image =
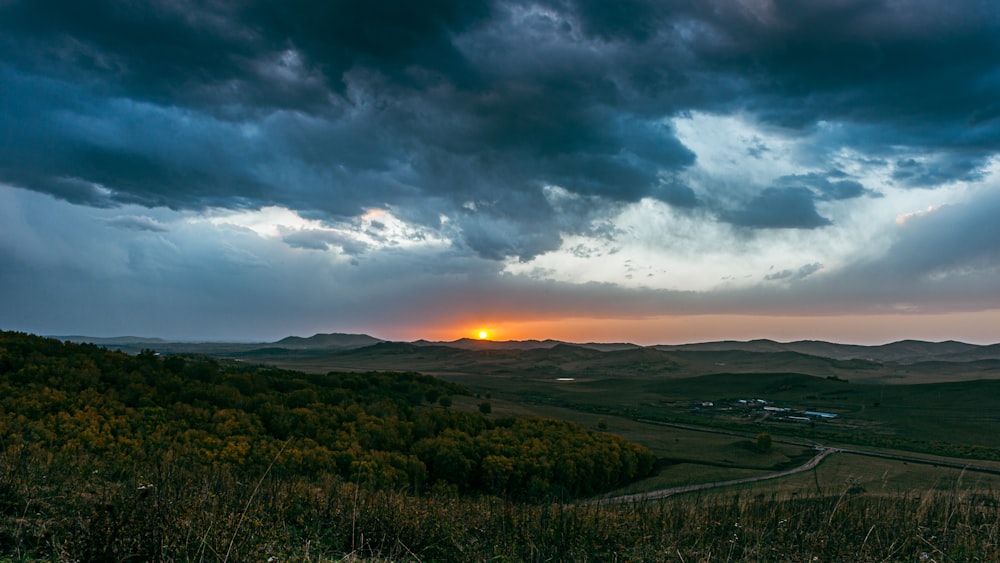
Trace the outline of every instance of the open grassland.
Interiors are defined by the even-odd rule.
[[[815,440],[827,443],[849,443],[974,459],[1000,459],[1000,380],[990,380],[912,385],[871,385],[791,373],[726,374],[685,378],[593,378],[564,381],[544,377],[444,376],[487,394],[516,403],[529,404],[538,412],[582,411],[593,415],[678,422],[751,434],[762,431],[795,437],[798,441]],[[838,414],[837,418],[803,423],[763,409],[736,405],[738,400],[767,400],[767,405],[801,411],[820,411]],[[698,406],[711,401],[712,407]]]
[[[377,345],[350,350],[266,348],[238,351],[231,347],[199,348],[204,353],[310,372],[392,370],[440,374],[477,376],[598,379],[613,378],[688,378],[725,372],[743,374],[774,373],[801,373],[821,378],[832,377],[868,384],[913,384],[1000,379],[1000,352],[993,346],[983,350],[941,356],[921,348],[908,350],[899,357],[895,354],[883,355],[878,359],[829,357],[820,349],[815,350],[815,355],[787,350],[670,350],[660,347],[598,350],[593,348],[563,344],[549,348],[519,349],[512,348],[433,346],[383,342]]]
[[[996,443],[994,405],[1000,394],[991,393],[992,381],[959,384],[871,387],[841,381],[786,374],[712,376],[664,382],[661,396],[671,396],[669,403],[654,403],[649,383],[638,380],[608,380],[595,385],[587,381],[518,380],[508,385],[493,378],[480,379],[483,392],[489,392],[496,415],[545,416],[571,420],[593,429],[598,427],[649,447],[660,460],[656,475],[615,491],[618,495],[702,482],[723,481],[776,471],[801,463],[815,454],[807,445],[812,437],[829,446],[848,448],[858,433],[881,432],[886,444],[866,445],[866,450],[894,455],[915,455],[893,444],[942,446],[952,457],[936,455],[929,446],[919,452],[921,458],[1000,469],[1000,462],[961,456],[964,451],[984,452],[983,446]],[[838,494],[853,481],[879,482],[878,488],[862,484],[866,491],[881,493],[947,489],[962,471],[944,467],[839,454],[825,461],[815,475],[811,473],[754,485],[757,490],[805,494]],[[816,423],[814,428],[758,419],[742,419],[732,412],[727,415],[734,424],[724,424],[726,415],[691,411],[693,402],[724,397],[766,397],[775,404],[799,405],[809,409],[837,403],[846,423]],[[661,417],[666,413],[690,422],[707,423],[706,431],[641,422],[632,417]],[[981,490],[1000,490],[1000,483],[994,475],[966,472],[966,482]],[[748,447],[757,432],[770,431],[776,439],[771,451],[764,455]],[[852,397],[854,410],[842,408],[850,402],[835,398]],[[919,405],[937,405],[921,416]],[[604,403],[590,403],[594,394],[604,396]],[[787,444],[781,441],[782,434],[790,434]],[[607,414],[619,409],[623,416]],[[847,473],[830,473],[836,468]],[[546,386],[553,391],[545,396]]]
[[[676,497],[725,499],[735,494],[758,497],[774,495],[790,498],[849,496],[853,498],[862,496],[895,498],[902,495],[951,494],[976,499],[988,498],[1000,489],[1000,475],[983,473],[960,469],[857,456],[843,452],[830,456],[813,470],[777,479],[710,489],[694,493],[682,493]],[[674,467],[656,476],[634,483],[602,496],[609,499],[621,495],[647,492],[687,484],[669,476]],[[720,470],[706,470],[701,466],[695,466],[689,471],[704,471],[702,479],[693,482],[716,482],[764,473],[747,471],[742,474]]]
[[[771,484],[783,493],[836,495],[846,492],[850,494],[887,495],[892,496],[922,491],[936,491],[941,493],[970,494],[988,494],[992,491],[1000,491],[1000,475],[982,473],[958,469],[859,456],[841,453],[831,456],[815,470],[814,474],[798,474]]]
[[[219,469],[193,472],[168,462],[150,466],[112,468],[98,459],[80,458],[80,466],[53,465],[36,458],[3,456],[0,486],[0,556],[8,560],[99,561],[342,561],[347,560],[454,561],[996,561],[1000,555],[1000,496],[963,476],[924,491],[859,493],[858,488],[878,489],[877,466],[863,476],[853,467],[832,465],[818,473],[821,486],[832,493],[799,492],[776,491],[758,487],[686,495],[659,501],[619,505],[514,502],[493,496],[462,497],[444,492],[420,495],[361,487],[332,475],[303,479]]]
[[[816,453],[796,443],[775,442],[770,452],[763,454],[748,447],[752,437],[654,425],[620,417],[598,415],[558,407],[521,404],[493,399],[495,413],[525,416],[550,416],[568,419],[595,429],[602,420],[607,430],[649,447],[660,460],[655,474],[604,495],[610,497],[707,482],[718,482],[764,475],[802,464]],[[796,496],[839,495],[851,490],[851,495],[898,495],[931,491],[962,490],[969,494],[989,494],[1000,489],[1000,475],[961,470],[942,466],[868,457],[843,453],[830,456],[816,470],[775,480],[718,489],[720,496],[739,491],[755,494],[781,494],[791,498]],[[965,463],[1000,470],[1000,462],[965,459]],[[873,448],[872,451],[893,455],[908,455],[905,451]],[[955,463],[955,458],[924,455],[927,459]],[[699,493],[710,497],[714,493]],[[462,408],[457,400],[455,408]]]

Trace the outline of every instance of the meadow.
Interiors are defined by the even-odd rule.
[[[869,494],[854,487],[824,494],[787,492],[753,488],[624,505],[583,505],[554,502],[523,503],[494,496],[462,496],[447,492],[419,495],[361,486],[330,476],[308,480],[216,470],[191,474],[168,464],[140,479],[133,473],[104,475],[102,471],[75,472],[43,462],[3,457],[5,481],[0,488],[7,507],[17,507],[15,515],[5,510],[0,527],[5,560],[122,561],[835,561],[993,561],[1000,557],[999,495],[983,493],[959,481],[947,490]]]

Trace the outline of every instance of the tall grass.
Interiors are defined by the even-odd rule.
[[[961,490],[880,496],[848,493],[826,497],[797,498],[749,493],[691,496],[627,505],[524,504],[493,497],[465,498],[444,490],[419,496],[394,491],[372,490],[330,475],[307,480],[270,473],[217,470],[192,472],[169,462],[136,467],[107,467],[96,459],[79,459],[77,464],[55,463],[7,450],[0,461],[0,560],[109,561],[327,561],[362,559],[405,561],[808,561],[1000,561],[1000,493]]]

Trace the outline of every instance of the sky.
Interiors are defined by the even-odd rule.
[[[494,339],[546,338],[648,344],[763,338],[878,344],[908,338],[1000,343],[1000,11],[991,0],[428,0],[146,1],[0,0],[0,328],[50,335],[147,336],[192,340],[266,341],[321,332],[365,333],[390,340],[448,340],[486,332]]]

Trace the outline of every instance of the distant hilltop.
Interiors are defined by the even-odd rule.
[[[290,336],[273,343],[274,346],[295,349],[336,348],[355,348],[373,345],[385,341],[365,334],[325,333],[320,333],[309,337]]]

